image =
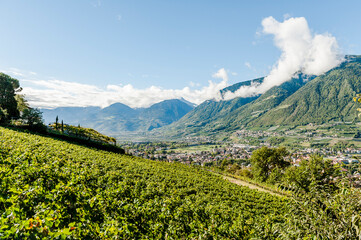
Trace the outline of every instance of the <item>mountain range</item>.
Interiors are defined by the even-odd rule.
[[[142,136],[147,139],[156,136],[165,139],[175,139],[187,136],[220,135],[229,133],[246,128],[265,128],[278,125],[297,126],[311,123],[318,124],[333,122],[354,122],[357,118],[357,105],[351,100],[357,93],[361,93],[361,56],[346,56],[344,63],[319,76],[308,76],[300,73],[288,81],[265,92],[251,97],[237,97],[233,99],[220,101],[208,100],[195,107],[191,104],[182,100],[168,100],[155,104],[148,108],[133,109],[121,103],[117,103],[103,109],[95,107],[73,108],[59,108],[51,110],[42,109],[46,121],[54,122],[57,115],[66,122],[72,124],[81,124],[113,136],[131,139],[135,136]],[[235,84],[220,91],[223,97],[227,91],[236,92],[240,87],[262,82],[263,78],[253,79]]]
[[[41,109],[45,122],[50,123],[55,122],[56,117],[58,116],[59,120],[72,125],[79,125],[86,127],[93,128],[103,133],[114,136],[133,134],[140,134],[169,124],[179,119],[194,108],[192,104],[183,99],[174,99],[170,100],[166,100],[155,104],[147,108],[140,108],[134,109],[122,103],[115,103],[105,108],[95,107],[61,107],[53,109]]]
[[[361,92],[361,56],[346,56],[345,61],[339,66],[319,76],[309,76],[300,74],[279,86],[275,86],[263,94],[245,98],[240,97],[225,101],[217,101],[209,100],[201,104],[191,111],[178,121],[160,129],[158,133],[167,138],[178,138],[187,136],[216,135],[227,133],[246,128],[268,127],[280,125],[292,126],[305,125],[310,123],[319,124],[330,122],[352,122],[357,120],[357,105],[352,100],[355,95]],[[226,90],[235,91],[244,85],[250,85],[252,81],[262,82],[264,79],[257,79],[233,85],[221,91],[223,94]]]

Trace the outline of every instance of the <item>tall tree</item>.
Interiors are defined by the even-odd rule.
[[[58,128],[58,116],[56,116],[55,127],[56,131]]]
[[[273,171],[277,170],[281,170],[290,165],[290,162],[285,161],[285,157],[289,155],[288,151],[284,147],[274,148],[262,147],[252,152],[251,160],[252,168],[252,173],[257,179],[262,181],[266,181]]]
[[[6,120],[13,118],[19,118],[20,114],[19,110],[18,109],[18,104],[16,98],[16,92],[22,91],[19,85],[19,81],[3,73],[0,73],[0,108],[2,112],[7,114],[2,114],[7,117],[3,119]]]

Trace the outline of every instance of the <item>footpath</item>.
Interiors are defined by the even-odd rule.
[[[255,189],[259,191],[265,192],[270,194],[278,196],[283,197],[281,194],[274,192],[270,190],[265,189],[254,184],[238,179],[227,176],[223,176],[223,178],[235,184],[251,188],[251,189]]]

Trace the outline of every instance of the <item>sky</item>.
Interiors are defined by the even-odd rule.
[[[217,98],[218,90],[235,83],[269,75],[269,84],[251,89],[244,89],[235,96],[231,94],[226,98],[262,93],[274,85],[286,81],[292,72],[305,69],[311,73],[321,74],[324,70],[339,63],[340,59],[335,57],[338,54],[361,54],[361,13],[361,1],[337,1],[329,0],[309,1],[280,0],[232,1],[187,0],[181,1],[140,1],[134,0],[112,1],[108,0],[50,1],[0,0],[0,71],[20,80],[23,91],[31,106],[36,107],[51,108],[63,106],[98,106],[105,107],[116,102],[121,102],[133,107],[145,107],[162,100],[182,97],[196,104],[211,98]],[[320,69],[310,71],[310,65],[321,63],[331,57],[332,62]],[[295,59],[298,63],[289,68],[287,64]],[[305,42],[299,42],[295,37],[305,39]],[[300,57],[297,52],[306,52]]]

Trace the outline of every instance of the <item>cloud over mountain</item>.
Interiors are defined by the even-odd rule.
[[[26,98],[33,107],[50,108],[69,106],[96,106],[105,107],[117,102],[122,103],[134,108],[147,107],[164,100],[183,98],[195,104],[199,104],[206,100],[214,98],[220,101],[220,90],[226,87],[228,78],[225,70],[221,69],[212,76],[224,79],[220,82],[209,81],[207,86],[197,89],[193,89],[189,87],[185,87],[181,89],[164,89],[157,86],[153,86],[142,89],[136,88],[132,84],[122,85],[109,85],[104,89],[93,85],[83,84],[58,80],[30,80],[22,79],[31,87],[24,87],[22,93],[25,94]]]
[[[340,53],[336,38],[327,33],[323,34],[312,34],[305,17],[291,18],[287,19],[280,23],[271,16],[262,20],[263,34],[270,34],[274,36],[274,43],[282,52],[280,57],[277,62],[273,67],[270,73],[264,80],[262,84],[250,86],[245,86],[233,93],[228,91],[223,98],[227,100],[237,97],[246,97],[264,93],[274,86],[278,86],[292,78],[296,72],[302,72],[311,75],[318,75],[322,74],[338,65],[343,61],[343,57]]]

